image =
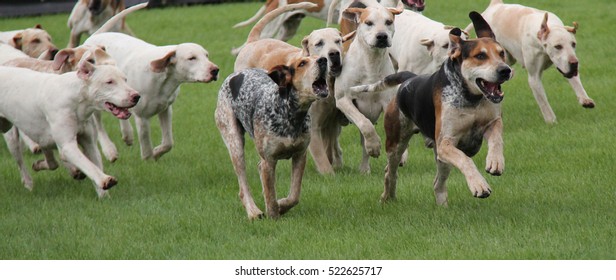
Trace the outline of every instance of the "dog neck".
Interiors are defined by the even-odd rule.
[[[285,136],[296,137],[303,133],[307,133],[309,128],[310,118],[308,115],[308,110],[312,102],[303,102],[307,104],[302,104],[298,97],[298,92],[292,87],[285,95],[281,95],[277,101],[278,105],[275,113],[280,115],[280,117],[269,118],[271,127],[279,136]]]
[[[450,58],[443,63],[439,75],[445,77],[442,90],[442,102],[456,108],[465,108],[477,106],[483,97],[483,95],[472,95],[469,91],[460,69],[461,63]]]

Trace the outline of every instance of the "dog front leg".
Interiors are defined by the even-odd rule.
[[[120,124],[122,139],[124,143],[128,146],[132,146],[134,141],[133,128],[129,120],[120,120]],[[136,119],[137,117],[138,116],[133,117]]]
[[[266,211],[267,215],[271,218],[276,219],[280,217],[280,208],[277,200],[275,186],[275,179],[276,161],[274,160],[269,161],[265,159],[261,158],[259,165],[260,175],[266,207]]]
[[[41,150],[40,146],[26,135],[20,132],[19,137],[20,135],[21,140],[25,143],[28,148],[32,153],[37,154],[41,152]]]
[[[144,160],[151,159],[153,155],[153,150],[150,135],[150,123],[148,119],[135,116],[135,121],[137,129],[137,133],[141,151],[141,158]]]
[[[532,65],[527,68],[528,74],[528,81],[534,96],[539,106],[545,122],[549,124],[553,124],[556,123],[556,117],[553,111],[548,102],[545,90],[542,84],[541,77],[541,69],[536,66]]]
[[[435,177],[433,186],[434,190],[435,197],[437,205],[444,206],[448,206],[448,194],[446,184],[446,180],[448,179],[451,169],[451,165],[441,161],[436,158],[437,172]]]
[[[162,134],[162,140],[161,144],[154,149],[153,152],[154,159],[157,160],[163,155],[171,150],[173,146],[172,121],[172,107],[170,106],[158,115]]]
[[[9,150],[11,154],[15,160],[18,166],[21,176],[21,180],[25,187],[29,190],[33,190],[33,182],[25,166],[23,161],[23,157],[21,149],[21,146],[19,142],[19,131],[15,126],[7,132],[3,134]]]
[[[437,160],[453,165],[461,171],[465,177],[469,188],[471,192],[475,197],[484,198],[488,197],[492,191],[485,179],[479,172],[473,161],[461,151],[455,147],[455,143],[450,139],[445,138],[438,141],[437,148]]]
[[[289,195],[285,198],[278,200],[280,210],[280,214],[283,214],[299,203],[299,200],[301,192],[302,180],[306,163],[306,154],[304,151],[303,153],[294,155],[292,159],[292,164],[291,185]]]
[[[63,142],[57,141],[59,149],[63,157],[70,163],[74,165],[89,177],[96,184],[98,196],[100,197],[104,196],[104,192],[117,184],[117,179],[103,173],[98,167],[98,166],[88,159],[80,150],[76,140]]]
[[[371,121],[368,119],[360,112],[357,109],[350,98],[346,97],[341,98],[336,100],[336,104],[337,108],[341,110],[359,129],[366,141],[365,148],[369,155],[373,157],[378,157],[380,154],[380,139]]]
[[[102,116],[100,111],[96,111],[93,115],[91,120],[94,124],[96,128],[98,141],[100,145],[105,158],[111,162],[115,162],[118,157],[118,152],[116,147],[109,137],[103,125],[102,120]]]
[[[568,81],[572,87],[575,92],[578,99],[578,102],[585,108],[594,108],[595,106],[594,102],[587,94],[581,82],[579,74],[569,79],[568,80]]]
[[[503,141],[502,136],[503,128],[502,119],[498,118],[487,128],[484,134],[484,138],[487,140],[488,146],[488,151],[486,159],[486,171],[492,175],[499,176],[503,173],[504,169]]]

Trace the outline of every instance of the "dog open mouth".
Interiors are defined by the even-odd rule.
[[[120,119],[128,119],[131,115],[131,114],[128,109],[132,107],[124,107],[116,106],[116,105],[109,102],[105,102],[105,105],[106,109],[116,117]]]
[[[502,101],[504,97],[504,94],[501,89],[501,84],[503,83],[497,82],[489,82],[485,80],[478,78],[476,82],[478,86],[484,95],[487,99],[494,103],[498,103]]]
[[[324,76],[325,75],[320,75],[319,77],[312,85],[313,92],[319,97],[324,98],[328,96],[328,88],[326,80]]]
[[[572,68],[568,73],[564,73],[560,68],[556,67],[557,69],[565,78],[570,79],[578,75],[578,70]]]

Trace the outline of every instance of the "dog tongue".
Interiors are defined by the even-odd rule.
[[[120,119],[128,119],[131,115],[131,113],[127,110],[129,109],[119,107],[111,103],[107,102],[106,101],[105,105],[114,116]]]

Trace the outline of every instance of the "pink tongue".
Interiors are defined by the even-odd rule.
[[[131,115],[131,113],[127,110],[114,110],[114,114],[117,118],[122,119],[128,119]]]

